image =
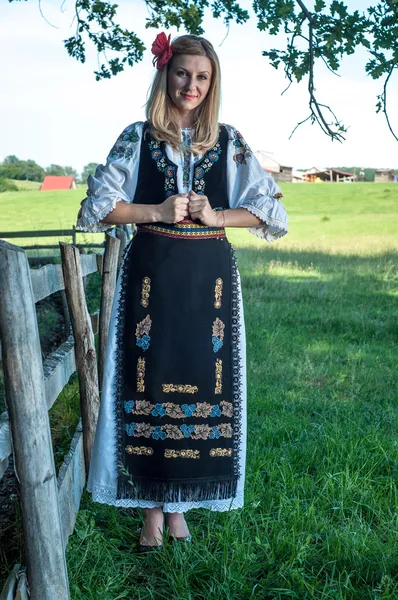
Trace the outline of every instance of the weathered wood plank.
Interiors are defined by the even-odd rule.
[[[43,381],[44,376],[32,285],[29,266],[25,253],[15,246],[0,240],[0,326],[2,334],[2,351],[5,388],[11,427],[16,469],[18,473],[28,577],[32,600],[70,600],[67,571],[58,502],[58,494],[50,428]]]
[[[101,296],[99,332],[99,347],[98,376],[99,386],[101,390],[103,377],[109,326],[117,276],[119,260],[119,251],[121,244],[118,238],[107,234],[106,239],[106,243],[103,262],[103,270]]]
[[[59,237],[68,236],[73,236],[73,229],[68,230],[42,230],[38,231],[32,230],[27,231],[7,232],[0,232],[0,238],[15,238],[36,237],[59,236]]]
[[[64,543],[66,548],[68,538],[73,532],[83,490],[85,485],[86,475],[83,444],[82,422],[80,420],[73,438],[71,444],[69,452],[65,457],[58,475],[59,502]]]
[[[62,243],[60,243],[64,280],[75,343],[76,364],[79,380],[81,413],[83,426],[83,439],[86,470],[88,473],[98,416],[99,406],[98,373],[94,337],[88,312],[84,293],[79,251],[76,247]]]
[[[35,303],[47,297],[56,292],[64,289],[64,285],[62,267],[60,264],[54,265],[51,264],[31,271],[31,277],[34,293]],[[83,256],[82,259],[82,272],[83,276],[87,276],[89,274],[97,271],[97,263],[96,254],[94,253]]]
[[[99,328],[100,311],[98,309],[96,312],[91,314],[90,317],[91,317],[91,321],[93,332],[94,335],[98,334]]]
[[[8,411],[4,411],[0,416],[0,480],[3,476],[8,467],[9,462],[8,458],[11,453],[10,427],[9,424]]]
[[[43,364],[44,381],[46,402],[48,410],[50,409],[76,369],[74,345],[74,339],[72,335],[54,351],[47,356]]]
[[[0,600],[14,600],[15,593],[17,585],[17,576],[21,566],[20,564],[16,564],[13,568],[6,581],[0,594]]]

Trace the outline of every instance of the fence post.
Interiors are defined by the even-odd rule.
[[[73,333],[75,341],[76,366],[78,374],[80,393],[80,402],[83,431],[83,441],[86,471],[88,474],[98,416],[99,405],[98,375],[94,337],[84,291],[79,249],[74,246],[60,242],[61,257],[65,288],[72,324]]]
[[[6,396],[11,426],[16,471],[19,481],[28,578],[32,600],[69,600],[70,596],[58,499],[57,483],[45,391],[41,353],[34,299],[28,261],[22,249],[0,240],[0,325],[2,336],[2,350]]]
[[[98,377],[100,390],[102,390],[102,383],[104,371],[105,358],[110,318],[115,290],[117,276],[118,262],[120,243],[119,239],[107,234],[106,239],[106,243],[102,267],[102,283],[99,328],[99,349],[98,372]]]
[[[76,229],[75,225],[72,225],[72,245],[76,246]]]

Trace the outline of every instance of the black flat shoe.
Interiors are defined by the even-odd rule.
[[[192,536],[190,533],[190,535],[182,537],[178,537],[176,536],[170,535],[169,540],[170,538],[170,542],[192,542]]]
[[[138,543],[136,547],[133,549],[133,553],[143,553],[155,551],[159,551],[163,549],[163,544],[154,546],[149,545],[145,545]]]
[[[163,549],[163,544],[157,545],[149,545],[143,544],[139,541],[138,541],[135,548],[133,550],[134,553],[141,553],[154,551]],[[142,529],[141,527],[140,534],[141,536]]]

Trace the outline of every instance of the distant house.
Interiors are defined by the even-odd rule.
[[[357,176],[349,172],[345,172],[337,169],[329,168],[321,168],[313,167],[303,173],[303,178],[305,182],[350,182],[357,181]]]
[[[377,182],[394,182],[394,169],[382,168],[384,169],[376,169],[375,172],[375,177],[374,181]]]
[[[280,182],[292,182],[292,174],[293,168],[288,166],[283,165],[264,151],[257,151],[254,153],[259,162],[263,169],[272,175],[275,181]]]
[[[47,175],[44,180],[41,186],[40,191],[65,190],[76,189],[76,184],[74,176],[55,176]]]

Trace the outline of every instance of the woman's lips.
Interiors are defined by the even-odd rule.
[[[182,96],[189,100],[194,99],[197,97],[195,96],[186,94],[182,94]]]

